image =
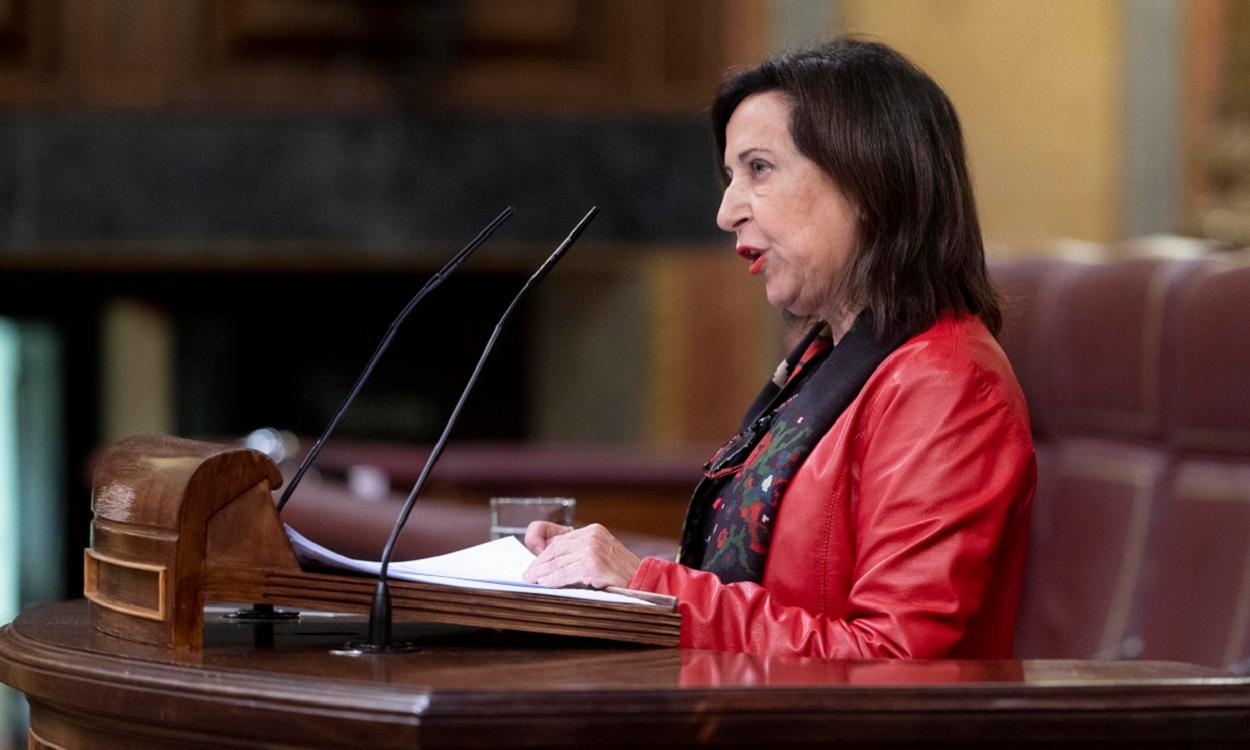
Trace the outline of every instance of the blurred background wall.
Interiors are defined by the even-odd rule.
[[[83,0],[0,0],[0,556],[0,620],[25,603],[77,593],[87,529],[90,455],[102,445],[138,431],[231,439],[266,425],[314,435],[337,405],[389,321],[424,278],[506,204],[518,214],[409,324],[339,433],[345,438],[419,443],[434,438],[497,315],[525,276],[592,203],[604,211],[572,255],[531,299],[498,350],[456,434],[460,440],[686,446],[725,437],[780,351],[778,320],[714,223],[719,191],[705,111],[722,76],[772,53],[847,31],[879,38],[912,57],[948,91],[963,119],[987,243],[996,257],[1090,245],[1114,253],[1118,240],[1163,232],[1250,243],[1250,3],[1245,0]]]

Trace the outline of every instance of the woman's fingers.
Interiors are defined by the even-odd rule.
[[[538,555],[523,574],[523,581],[555,586],[567,585],[563,574],[559,575],[560,583],[556,582],[556,572],[573,561],[572,553],[576,549],[570,546],[570,541],[576,539],[580,534],[580,530],[570,529],[562,533],[556,533],[544,536],[552,524],[545,522],[533,522],[527,530],[526,545]],[[530,544],[532,534],[535,538],[535,544]]]
[[[557,558],[544,555],[536,559],[523,574],[523,580],[530,583],[538,583],[551,586],[560,586],[578,582],[570,579],[570,572],[565,569],[576,560],[567,555]]]
[[[524,573],[524,580],[551,586],[580,584],[598,587],[628,585],[641,562],[601,525],[594,524],[549,539],[547,545]]]
[[[572,527],[557,524],[545,521],[533,521],[528,525],[524,540],[525,546],[536,555],[542,553],[554,538],[573,531]]]

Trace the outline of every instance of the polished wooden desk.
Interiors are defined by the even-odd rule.
[[[424,647],[415,653],[379,656],[335,652],[347,637],[364,629],[357,616],[306,615],[297,623],[258,626],[225,620],[219,607],[206,613],[205,650],[191,662],[177,660],[166,650],[118,640],[89,629],[83,600],[33,607],[0,632],[0,679],[26,693],[31,707],[31,746],[118,748],[220,746],[286,747],[683,746],[694,744],[764,748],[812,745],[856,747],[1247,747],[1250,743],[1250,679],[1178,663],[1042,661],[829,661],[629,647],[549,637],[401,623],[399,634],[420,637]]]

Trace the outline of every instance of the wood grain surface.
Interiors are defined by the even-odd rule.
[[[397,636],[417,639],[421,650],[406,654],[362,655],[343,650],[346,640],[364,633],[363,617],[306,613],[296,622],[263,626],[226,620],[219,606],[205,613],[205,645],[193,664],[167,649],[119,639],[89,628],[85,601],[71,601],[32,608],[0,632],[0,679],[28,694],[32,728],[40,742],[67,747],[267,746],[282,747],[684,746],[694,744],[772,748],[831,744],[852,747],[1245,747],[1250,738],[1250,679],[1192,665],[1156,662],[1022,661],[839,661],[634,647],[600,641],[416,623],[398,624]]]

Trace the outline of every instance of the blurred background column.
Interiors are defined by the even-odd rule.
[[[1185,31],[1182,0],[1134,0],[1123,4],[1125,85],[1124,140],[1126,153],[1123,172],[1124,206],[1123,232],[1127,237],[1179,232],[1183,221],[1181,183],[1183,156],[1181,105]]]

